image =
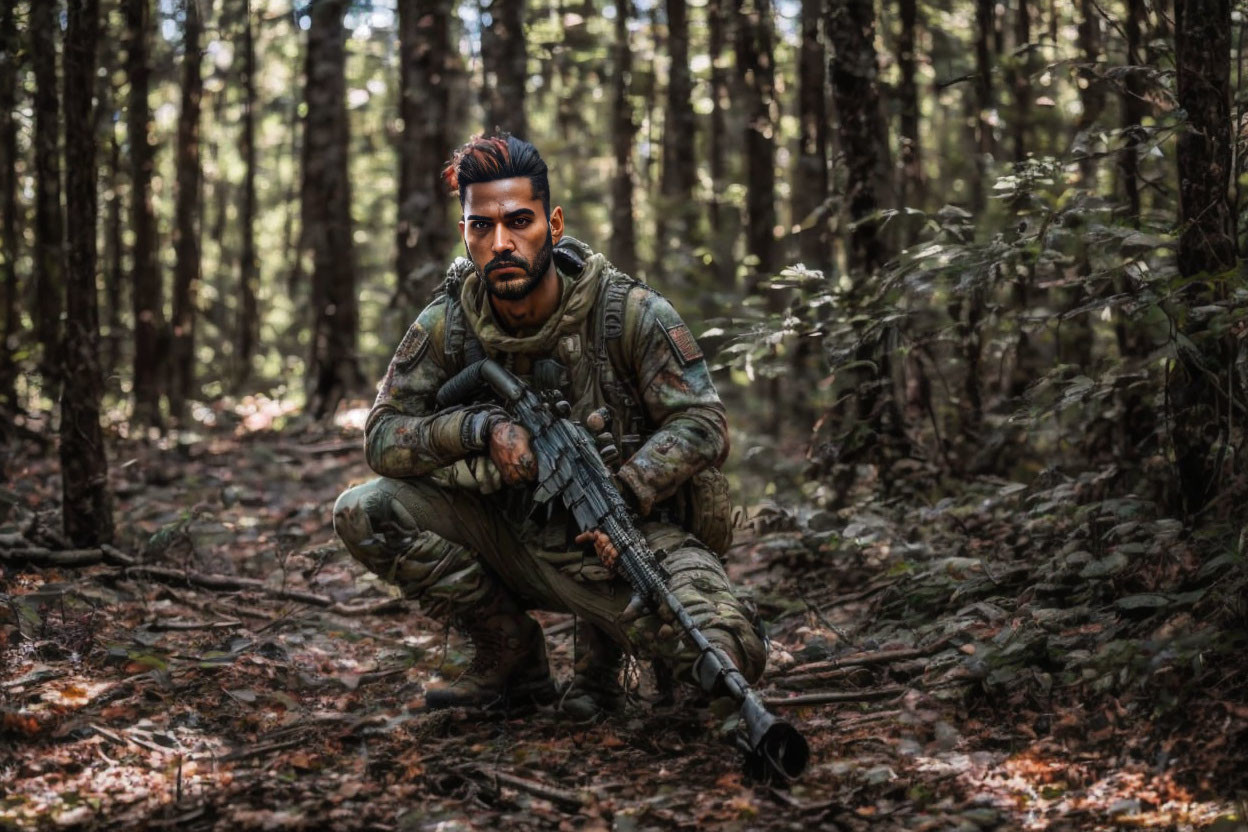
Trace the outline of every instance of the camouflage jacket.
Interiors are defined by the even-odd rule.
[[[572,332],[564,333],[549,356],[505,352],[484,342],[483,351],[532,383],[535,367],[543,357],[558,361],[558,386],[577,420],[604,406],[612,413],[610,431],[625,460],[618,473],[646,513],[652,505],[673,495],[680,485],[706,467],[719,466],[729,451],[726,418],[701,350],[672,305],[653,289],[625,275],[599,258],[602,269],[593,306]],[[380,475],[390,477],[438,475],[448,483],[488,491],[498,488],[498,475],[486,453],[485,412],[497,410],[486,404],[438,412],[434,401],[439,388],[465,365],[463,342],[477,333],[466,325],[457,290],[464,276],[471,271],[471,262],[459,257],[449,270],[444,290],[417,316],[392,359],[366,423],[366,453],[369,466]],[[562,305],[593,254],[584,244],[566,236],[556,248],[555,260],[563,284]]]

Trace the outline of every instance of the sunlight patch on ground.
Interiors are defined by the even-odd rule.
[[[1096,827],[1192,830],[1204,827],[1231,812],[1231,805],[1195,800],[1190,792],[1174,783],[1168,774],[1157,775],[1137,768],[1125,767],[1084,785],[1090,776],[1086,766],[1065,758],[1047,757],[1031,748],[996,765],[976,765],[975,755],[955,754],[917,760],[919,769],[934,772],[959,772],[959,780],[978,797],[977,802],[991,802],[999,808],[1016,813],[1025,829],[1044,829],[1059,820],[1086,822]]]

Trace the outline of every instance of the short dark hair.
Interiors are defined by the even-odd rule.
[[[457,190],[461,208],[465,200],[466,187],[471,184],[511,178],[524,177],[530,180],[534,197],[540,199],[548,220],[550,215],[550,191],[546,164],[533,144],[505,132],[495,136],[474,135],[463,145],[455,149],[442,174],[449,190]]]

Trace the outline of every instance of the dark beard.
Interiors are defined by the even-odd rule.
[[[501,255],[493,259],[483,268],[477,268],[477,273],[489,295],[500,300],[515,301],[525,298],[535,290],[544,276],[550,269],[553,251],[553,236],[548,228],[546,242],[538,255],[535,263],[531,265],[523,258],[513,254]],[[490,271],[506,266],[521,267],[525,272],[525,279],[517,284],[513,282],[505,287],[497,287],[487,276]]]

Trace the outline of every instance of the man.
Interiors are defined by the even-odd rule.
[[[532,144],[506,135],[474,138],[456,150],[444,176],[464,209],[459,228],[468,256],[453,262],[442,290],[406,332],[383,380],[365,427],[367,460],[379,478],[344,492],[334,508],[334,527],[355,558],[420,602],[431,615],[452,619],[475,646],[473,663],[453,682],[428,685],[425,700],[431,708],[556,700],[541,628],[525,611],[538,608],[577,615],[575,676],[559,700],[564,711],[585,719],[621,706],[620,663],[624,651],[654,659],[685,682],[696,654],[675,629],[652,614],[630,620],[623,612],[632,594],[623,579],[603,565],[615,553],[602,533],[577,534],[565,509],[534,504],[531,491],[537,468],[528,433],[485,395],[471,406],[437,410],[437,391],[469,362],[489,355],[540,390],[571,403],[572,416],[595,431],[607,462],[624,459],[615,476],[623,494],[636,509],[640,529],[671,575],[670,586],[712,643],[722,648],[751,682],[764,670],[765,651],[746,606],[731,587],[718,556],[731,541],[727,482],[717,468],[729,450],[725,417],[700,349],[674,309],[659,294],[616,270],[604,257],[564,234],[564,210],[551,207],[546,165]]]

